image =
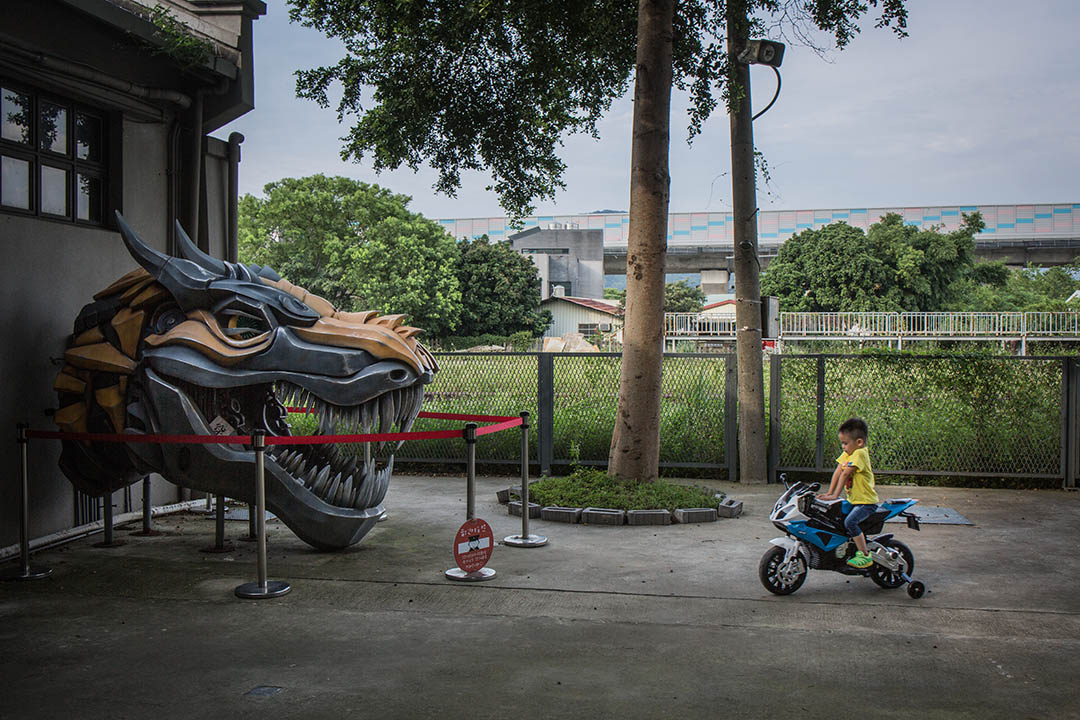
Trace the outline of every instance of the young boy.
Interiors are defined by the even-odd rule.
[[[817,496],[819,500],[834,500],[840,497],[841,488],[847,487],[847,499],[853,506],[844,523],[848,536],[853,538],[858,552],[846,562],[855,568],[865,568],[873,564],[864,535],[858,524],[878,510],[878,499],[867,446],[868,425],[860,418],[851,418],[840,425],[838,435],[843,452],[837,459],[838,465],[833,474],[828,491]]]

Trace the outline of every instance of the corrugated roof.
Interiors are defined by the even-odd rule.
[[[567,296],[551,296],[542,302],[541,304],[557,300],[562,300],[612,315],[617,316],[622,314],[621,310],[618,304],[603,300],[592,298],[586,298]]]

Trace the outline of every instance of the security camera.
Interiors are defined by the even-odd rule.
[[[781,65],[785,48],[784,43],[768,40],[749,40],[738,57],[739,62],[750,64],[761,64],[776,67]]]

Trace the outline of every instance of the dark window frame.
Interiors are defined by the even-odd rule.
[[[0,204],[0,213],[30,217],[88,227],[111,227],[111,210],[117,206],[119,183],[116,171],[119,166],[119,124],[122,120],[118,114],[0,75],[0,87],[30,97],[31,121],[29,145],[0,137],[0,155],[30,162],[29,195],[29,209]],[[42,147],[42,127],[41,114],[44,103],[65,109],[66,150],[59,153]],[[43,211],[42,173],[45,166],[60,169],[66,173],[64,194],[66,214],[60,215]],[[81,115],[91,117],[98,122],[98,161],[78,157],[77,118]],[[99,216],[97,220],[79,218],[79,194],[78,179],[81,174],[99,180]]]

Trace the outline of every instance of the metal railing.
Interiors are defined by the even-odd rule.
[[[805,340],[886,341],[902,349],[905,342],[937,340],[959,340],[1010,341],[1019,343],[1019,355],[1027,355],[1027,342],[1038,341],[1080,342],[1080,312],[781,312],[778,341],[794,341]],[[734,340],[736,324],[735,317],[687,313],[665,313],[665,349],[670,341],[673,350],[677,341]]]

